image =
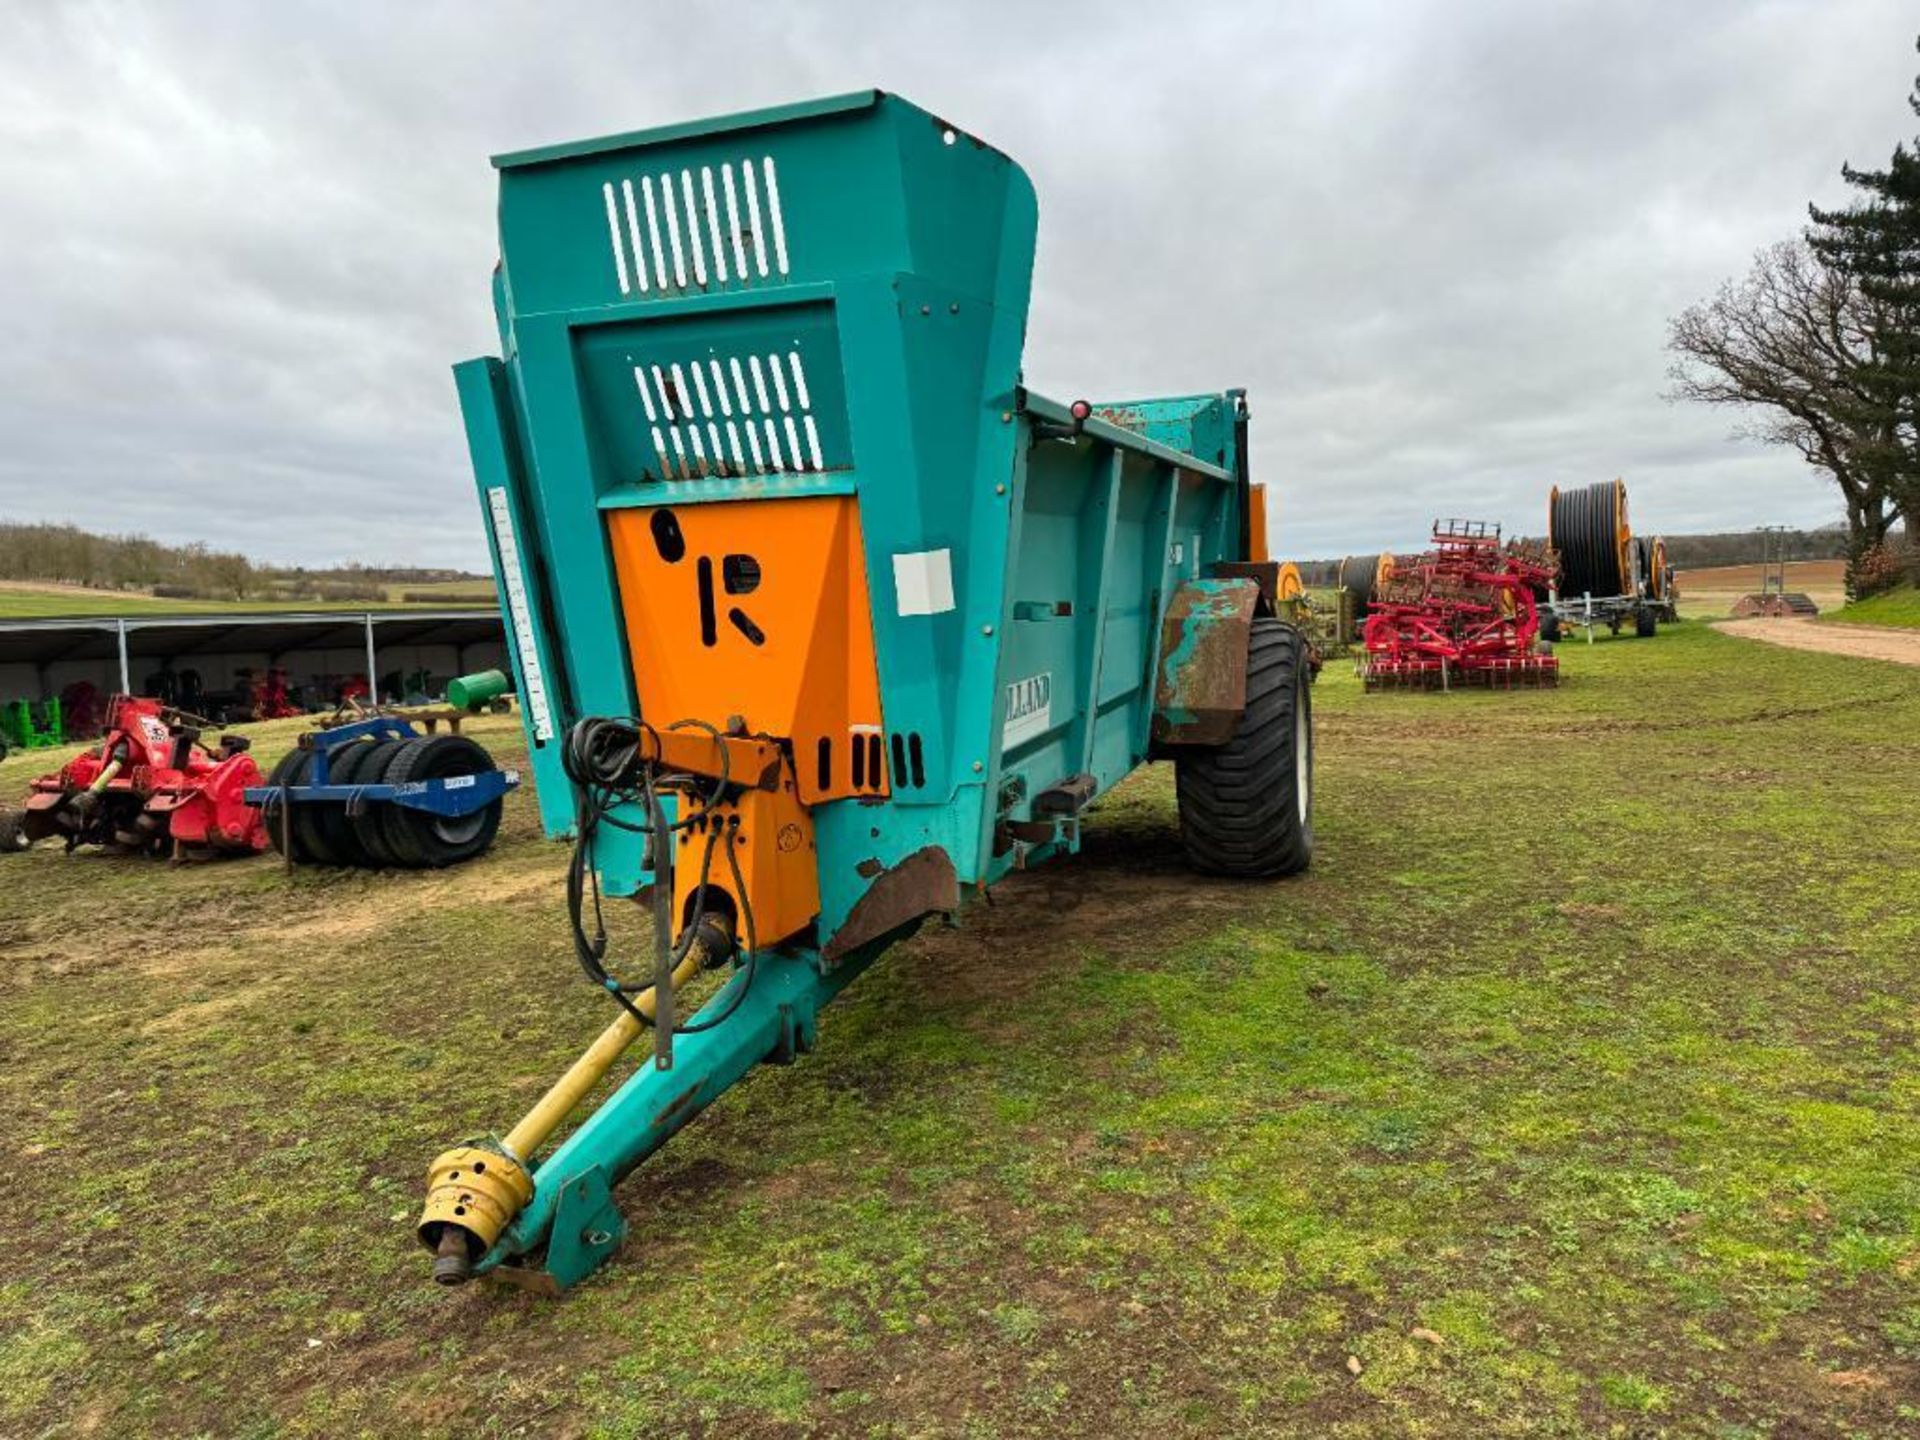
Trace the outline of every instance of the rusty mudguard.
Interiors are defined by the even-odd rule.
[[[945,849],[931,844],[912,853],[891,868],[869,871],[865,861],[859,869],[862,876],[872,875],[874,883],[857,902],[837,932],[823,946],[823,959],[832,964],[861,947],[932,913],[950,912],[959,908],[959,888],[957,872]]]
[[[1154,747],[1222,745],[1231,739],[1245,705],[1251,623],[1262,602],[1261,585],[1252,576],[1184,581],[1173,591],[1163,619],[1151,736]]]

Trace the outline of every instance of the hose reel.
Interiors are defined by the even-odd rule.
[[[1567,597],[1581,596],[1610,597],[1636,593],[1638,575],[1632,536],[1628,524],[1624,481],[1618,479],[1565,491],[1554,486],[1549,499],[1549,540],[1561,559],[1560,595]]]

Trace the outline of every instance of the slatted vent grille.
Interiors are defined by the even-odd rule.
[[[680,479],[823,470],[821,441],[800,351],[659,364],[637,364],[632,371],[664,479]]]
[[[789,256],[776,165],[772,157],[644,175],[601,185],[613,271],[620,295],[627,296],[739,286],[789,275]]]

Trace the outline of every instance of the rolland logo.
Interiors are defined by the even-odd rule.
[[[1009,723],[1016,722],[1030,716],[1051,711],[1051,673],[1044,673],[1011,683],[1009,690],[1006,718]]]
[[[1051,728],[1052,677],[1050,673],[1041,673],[1012,683],[1008,687],[1002,742],[1004,746],[1010,746],[1041,735]]]

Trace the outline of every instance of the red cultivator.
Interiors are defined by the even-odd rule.
[[[99,747],[35,782],[18,825],[26,844],[51,836],[63,836],[69,850],[83,843],[116,846],[158,854],[186,849],[254,853],[268,844],[258,807],[246,803],[243,792],[262,779],[243,737],[222,736],[218,754],[199,744],[198,721],[154,700],[122,695],[111,699]]]
[[[1520,542],[1502,546],[1498,525],[1456,520],[1434,525],[1432,552],[1398,560],[1393,574],[1379,585],[1363,635],[1366,654],[1360,668],[1367,687],[1446,688],[1457,683],[1506,688],[1557,683],[1557,658],[1540,650],[1535,595],[1549,586],[1558,570],[1554,553],[1541,543]]]

